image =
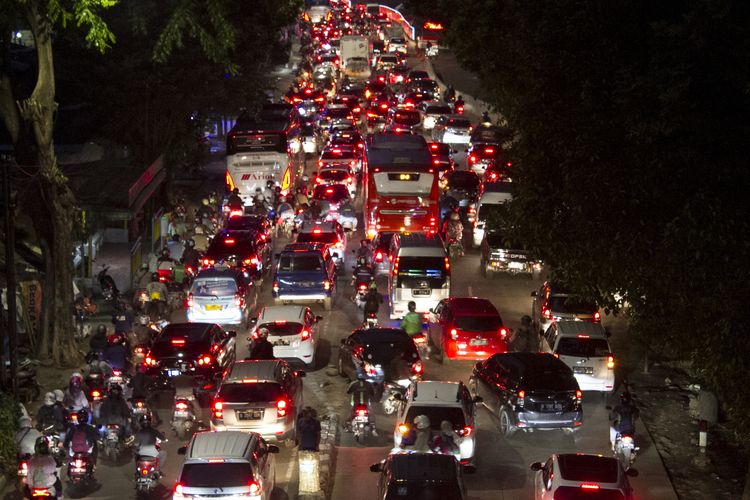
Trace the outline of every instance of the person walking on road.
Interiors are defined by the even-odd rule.
[[[299,451],[306,451],[315,452],[319,451],[319,447],[321,436],[321,426],[320,422],[317,418],[315,410],[308,406],[302,410],[297,426],[299,438]]]

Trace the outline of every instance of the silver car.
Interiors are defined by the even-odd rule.
[[[303,385],[300,377],[304,377],[304,372],[294,372],[284,360],[246,360],[235,362],[221,383],[211,409],[210,425],[212,430],[236,430],[257,432],[269,441],[283,442],[289,446],[295,445],[297,417],[303,406]]]

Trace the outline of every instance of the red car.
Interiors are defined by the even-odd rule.
[[[429,315],[428,334],[432,343],[439,349],[441,362],[445,364],[454,360],[483,360],[494,354],[507,352],[507,329],[504,325],[499,313],[490,300],[474,297],[453,297],[440,301]]]

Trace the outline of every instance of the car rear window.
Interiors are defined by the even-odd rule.
[[[320,177],[328,181],[341,182],[348,180],[350,176],[349,173],[343,170],[322,170],[319,174]]]
[[[446,105],[430,105],[426,107],[425,112],[429,114],[448,114],[452,113],[450,106]]]
[[[300,254],[296,255],[290,254],[283,254],[279,261],[279,271],[320,271],[322,268],[320,255],[316,254]]]
[[[418,112],[414,111],[399,111],[395,113],[394,119],[395,123],[406,125],[417,125],[420,121],[420,116]]]
[[[367,344],[364,348],[362,355],[363,359],[372,364],[379,364],[384,366],[390,363],[395,359],[400,359],[410,362],[416,359],[416,349],[413,343],[409,340],[408,342],[384,342]]]
[[[250,463],[230,462],[228,463],[186,463],[183,467],[181,477],[179,483],[185,487],[202,488],[219,487],[238,487],[245,486],[254,479],[252,468]]]
[[[556,500],[624,500],[625,496],[619,490],[587,488],[570,486],[560,486],[555,491],[553,498]]]
[[[323,186],[316,186],[314,193],[314,199],[321,199],[336,203],[341,201],[349,196],[349,191],[346,186],[339,184]]]
[[[297,237],[297,242],[302,243],[317,243],[334,244],[339,242],[337,234],[333,233],[327,233],[323,232],[319,233],[306,232],[304,233],[299,233]]]
[[[471,127],[471,122],[467,120],[463,119],[452,119],[448,120],[448,126],[450,126],[456,128],[467,128],[467,129]]]
[[[598,309],[596,305],[582,299],[582,298],[572,295],[552,295],[548,301],[548,307],[553,313],[557,312],[561,313],[578,314],[594,314]]]
[[[411,406],[407,412],[405,420],[408,423],[413,423],[414,418],[419,415],[424,415],[428,417],[432,429],[440,431],[440,425],[442,421],[450,421],[456,431],[463,429],[466,424],[465,421],[463,409],[459,407],[431,406]]]
[[[263,402],[275,401],[282,396],[282,391],[279,383],[265,382],[259,382],[255,383],[236,383],[222,384],[216,398],[228,403]]]
[[[557,353],[561,355],[584,357],[602,357],[607,356],[610,352],[609,346],[607,340],[600,339],[564,337],[559,340],[557,348]]]
[[[397,499],[422,500],[460,500],[463,498],[456,482],[438,481],[395,481],[390,483],[385,498],[386,500]]]
[[[262,328],[266,328],[269,330],[269,334],[273,336],[282,336],[295,335],[301,332],[303,325],[295,322],[276,321],[274,322],[264,323],[258,326],[258,329]]]
[[[340,108],[329,108],[326,114],[328,117],[335,118],[347,118],[350,114],[350,109],[345,105]]]
[[[452,189],[477,190],[479,186],[479,177],[472,171],[455,171],[447,175],[449,186]]]
[[[202,279],[198,278],[194,282],[191,288],[191,293],[195,296],[219,296],[234,295],[238,290],[236,282],[232,279]]]
[[[455,316],[454,323],[458,329],[465,331],[480,332],[487,332],[492,331],[497,332],[503,325],[501,318],[497,316],[462,316]]]

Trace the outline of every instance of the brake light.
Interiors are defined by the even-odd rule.
[[[236,244],[235,243],[235,239],[231,238],[226,238],[225,240],[225,244],[230,245]]]
[[[249,483],[249,494],[252,496],[256,496],[260,494],[261,492],[261,486],[257,481],[253,481]]]
[[[139,408],[143,408],[144,406],[144,402],[142,401],[136,401],[136,407]]]
[[[458,334],[457,329],[454,328],[450,330],[450,335],[451,339],[455,340],[458,338]]]
[[[592,490],[596,490],[600,489],[600,485],[593,483],[582,483],[578,486],[582,489]]]
[[[282,399],[281,399],[276,402],[277,414],[277,418],[281,418],[286,416],[288,411],[288,405],[286,400]]]
[[[138,354],[142,354],[145,352],[145,348],[142,346],[137,346],[135,349],[135,353]]]
[[[154,366],[158,363],[157,362],[154,358],[147,354],[144,360],[144,363],[149,366]]]
[[[213,360],[213,359],[210,355],[206,354],[199,357],[197,362],[199,366],[207,366],[211,364]]]
[[[171,340],[171,344],[177,346],[181,346],[185,345],[186,341],[185,339],[181,338],[177,339],[173,339]]]
[[[279,291],[279,286],[278,281],[274,281],[273,284],[273,291],[274,293],[278,293]]]
[[[577,334],[577,338],[587,339],[591,337],[589,335],[581,334]]]
[[[101,398],[102,395],[100,391],[96,389],[93,389],[91,393],[92,398],[96,399]]]
[[[320,161],[318,161],[318,165],[319,167],[323,167],[324,163],[322,160]]]
[[[552,314],[550,309],[545,307],[542,311],[542,316],[543,314],[544,318],[548,320],[552,320]]]
[[[479,159],[474,155],[473,154],[469,156],[469,163],[474,163]]]
[[[383,257],[383,253],[381,251],[377,251],[379,252],[376,252],[375,259],[378,261],[382,261]]]
[[[517,393],[516,398],[516,402],[517,406],[522,407],[524,406],[525,395],[525,391],[520,389]]]
[[[422,374],[424,369],[421,361],[417,361],[411,365],[411,370],[414,374],[418,375]]]
[[[301,332],[301,340],[307,340],[311,338],[311,334],[309,330],[303,329]]]
[[[316,176],[314,180],[315,184],[319,184],[323,182],[323,180],[318,176]]]
[[[234,303],[236,307],[242,307],[244,304],[244,298],[237,294],[235,297]]]
[[[355,412],[357,417],[365,417],[369,414],[368,413],[367,407],[363,405],[364,406],[357,406]]]
[[[460,434],[462,437],[466,437],[470,436],[473,432],[473,428],[471,426],[467,425],[461,430]]]
[[[610,356],[607,357],[607,368],[610,369],[614,369],[615,365],[614,357],[610,355]]]
[[[381,103],[380,106],[380,108],[386,110],[384,109],[388,109],[388,105],[385,103]]]
[[[185,301],[186,308],[190,308],[193,307],[194,304],[193,295],[192,293],[189,293]]]
[[[579,389],[577,389],[575,393],[575,395],[576,399],[580,401],[582,397],[582,391]]]
[[[74,462],[74,467],[79,469],[84,467],[83,460],[81,459],[76,459]]]
[[[40,497],[42,496],[47,497],[51,496],[49,490],[46,488],[33,488],[32,491],[32,496],[35,497]]]
[[[598,311],[594,313],[593,321],[598,322],[601,320],[600,314]]]
[[[329,280],[325,279],[327,280],[324,280],[323,285],[324,290],[330,290],[331,285]]]
[[[325,193],[328,194],[333,194],[334,190],[331,188],[329,188],[325,190]]]
[[[222,419],[223,417],[223,402],[221,401],[215,401],[213,405],[213,417],[216,419]]]
[[[175,410],[180,411],[186,411],[188,407],[188,405],[186,402],[182,401],[178,401],[175,405]]]

